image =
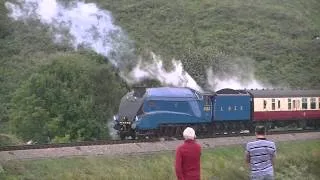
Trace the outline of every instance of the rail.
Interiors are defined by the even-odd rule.
[[[131,139],[125,140],[108,140],[90,141],[74,142],[70,143],[66,143],[44,144],[21,145],[0,146],[0,152],[3,151],[27,150],[30,149],[44,149],[53,148],[70,147],[85,146],[106,145],[118,144],[139,143],[147,143],[158,142],[161,140],[158,138],[159,139],[155,138],[151,139],[141,139],[129,140]],[[230,134],[225,134],[206,136],[198,136],[197,139],[214,138],[232,137],[243,136],[251,136],[255,134],[251,133],[244,133],[240,134],[236,133],[228,133]],[[269,131],[268,130],[267,135],[280,134],[301,133],[312,132],[319,132],[320,130],[286,130],[284,131]],[[162,140],[169,141],[178,140],[182,140],[182,137],[178,138],[163,137]]]

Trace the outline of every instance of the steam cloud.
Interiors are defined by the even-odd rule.
[[[174,70],[170,72],[165,71],[163,65],[163,61],[159,58],[161,57],[157,56],[153,53],[151,53],[153,61],[152,63],[143,63],[141,59],[138,64],[133,70],[130,74],[131,79],[127,79],[127,82],[132,82],[139,81],[145,78],[157,79],[163,84],[168,84],[177,86],[182,87],[190,87],[198,91],[203,91],[202,89],[190,75],[185,71],[184,70],[181,61],[172,60],[172,65],[173,63]]]
[[[122,57],[129,53],[133,54],[132,52],[134,49],[131,42],[120,27],[113,24],[113,20],[110,12],[104,10],[100,10],[94,3],[75,2],[72,7],[65,7],[61,4],[60,4],[55,0],[20,0],[18,5],[8,2],[5,3],[7,9],[11,10],[11,14],[9,16],[16,20],[22,20],[26,21],[30,18],[39,19],[41,23],[48,25],[51,27],[55,34],[54,40],[58,42],[62,41],[67,36],[63,30],[67,29],[72,36],[71,42],[75,49],[81,46],[89,47],[98,53],[108,57],[112,64],[122,68],[120,59],[125,59]]]
[[[177,86],[185,86],[193,88],[200,91],[201,89],[188,73],[184,71],[181,62],[173,60],[174,71],[170,72],[166,72],[162,66],[162,60],[160,59],[152,53],[152,61],[144,69],[141,65],[143,60],[138,61],[138,59],[134,53],[134,49],[133,42],[129,39],[125,33],[120,27],[113,24],[111,13],[107,11],[99,9],[95,4],[91,3],[75,2],[72,7],[67,8],[60,4],[55,0],[26,0],[18,2],[22,5],[6,2],[6,7],[12,12],[9,16],[16,20],[26,20],[29,18],[34,18],[38,19],[44,24],[51,25],[56,34],[54,40],[58,42],[63,40],[64,34],[60,33],[59,30],[64,29],[68,29],[73,38],[72,43],[76,50],[81,44],[92,49],[96,52],[105,56],[116,66],[122,71],[122,76],[129,83],[136,83],[145,78],[151,78],[159,80],[162,84]],[[128,66],[137,64],[132,73],[126,74],[121,70],[125,70]]]
[[[213,71],[210,67],[207,71],[207,84],[209,85],[210,89],[212,89],[216,91],[220,89],[226,88],[239,89],[246,89],[244,88],[251,89],[257,89],[255,88],[261,89],[265,87],[259,83],[253,78],[251,73],[249,73],[251,76],[248,80],[244,81],[240,78],[236,76],[225,78],[227,79],[223,78],[220,79],[215,76],[214,77]]]
[[[143,59],[137,57],[134,52],[134,42],[130,40],[124,31],[118,26],[114,24],[111,14],[109,11],[99,9],[94,3],[74,2],[68,7],[54,0],[20,0],[17,5],[6,1],[5,6],[12,12],[8,15],[15,20],[19,20],[27,22],[28,19],[39,19],[41,23],[49,25],[55,34],[53,38],[54,42],[61,42],[65,40],[69,37],[64,30],[68,31],[72,38],[67,40],[71,42],[75,49],[77,49],[82,46],[92,49],[96,52],[108,58],[109,61],[120,70],[121,77],[126,80],[129,84],[136,83],[146,78],[159,80],[164,85],[168,85],[189,87],[202,92],[202,89],[196,82],[183,68],[181,61],[171,60],[174,68],[171,72],[164,71],[163,62],[156,54],[151,53],[151,62],[146,63]],[[256,82],[250,85],[242,85],[237,78],[227,80],[218,78],[214,76],[213,71],[209,69],[207,73],[208,84],[211,90],[215,90],[228,87],[233,88],[256,87],[263,87]],[[127,68],[134,66],[131,72],[126,72]]]

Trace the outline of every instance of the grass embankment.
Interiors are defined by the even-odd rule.
[[[8,123],[6,122],[1,122],[0,125],[1,129],[0,127],[0,146],[12,145],[16,145],[21,144],[23,143],[21,139],[20,139],[14,135],[10,134],[9,127],[8,128]]]
[[[0,179],[57,179],[61,180],[68,179],[76,180],[89,179],[122,179],[139,180],[143,179],[148,180],[168,180],[175,179],[174,168],[173,170],[174,157],[174,153],[160,153],[162,154],[128,157],[90,157],[40,160],[7,162],[3,166],[4,172],[0,175]],[[295,142],[286,142],[278,143],[278,154],[276,162],[276,175],[277,179],[303,180],[301,179],[315,180],[320,178],[320,141],[312,140],[313,141]],[[235,179],[239,180],[243,179],[247,179],[248,170],[244,162],[244,151],[243,146],[237,146],[233,147],[222,147],[211,150],[204,150],[202,157],[202,179],[224,179],[228,180]]]
[[[15,145],[22,144],[22,141],[15,136],[10,134],[0,134],[0,146]]]

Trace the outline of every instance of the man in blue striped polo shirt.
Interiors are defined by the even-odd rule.
[[[274,178],[274,167],[273,169],[275,154],[276,156],[276,147],[274,142],[267,140],[265,136],[266,134],[265,127],[263,126],[257,126],[255,130],[257,140],[250,142],[248,142],[246,146],[246,160],[251,170],[251,179],[254,180],[273,180]]]

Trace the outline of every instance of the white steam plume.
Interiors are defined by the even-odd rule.
[[[215,76],[211,68],[210,67],[207,71],[207,84],[208,84],[210,89],[216,91],[217,91],[224,88],[239,89],[261,89],[266,87],[260,83],[256,80],[254,79],[253,74],[254,73],[246,72],[250,74],[250,78],[246,80],[242,80],[239,76],[233,76],[225,78],[220,78],[217,76]]]
[[[131,79],[127,79],[127,82],[132,83],[142,80],[146,78],[157,79],[163,84],[181,87],[189,87],[196,90],[201,92],[203,91],[202,89],[196,82],[183,68],[181,61],[173,60],[172,59],[173,71],[169,72],[166,71],[163,66],[163,61],[159,58],[161,57],[157,56],[153,53],[151,53],[152,57],[152,62],[150,63],[144,63],[140,60],[138,64],[133,70],[130,74]]]
[[[137,57],[134,53],[133,43],[119,26],[114,25],[111,14],[109,11],[99,9],[94,3],[74,2],[70,7],[66,7],[55,0],[20,0],[18,5],[8,2],[5,3],[6,7],[12,12],[9,16],[16,20],[24,20],[26,23],[28,19],[39,19],[41,23],[45,24],[50,26],[55,34],[54,40],[57,42],[64,40],[67,36],[64,31],[67,30],[73,38],[72,43],[76,50],[80,45],[91,48],[96,52],[105,56],[111,61],[111,63],[119,68],[121,75],[128,83],[136,83],[146,78],[159,80],[163,85],[186,86],[200,91],[201,89],[188,73],[183,70],[182,62],[173,60],[172,61],[175,70],[171,72],[166,72],[163,67],[163,61],[152,53],[152,62],[143,67],[142,59],[139,62]],[[129,67],[138,64],[129,74],[125,73],[125,70]]]
[[[55,0],[20,0],[18,5],[8,2],[5,3],[7,9],[11,10],[11,14],[9,16],[16,20],[39,19],[41,23],[51,26],[55,33],[55,41],[58,42],[65,38],[67,34],[63,34],[63,30],[67,29],[73,38],[72,43],[75,49],[77,49],[79,45],[83,45],[92,49],[96,52],[105,56],[117,67],[121,63],[118,58],[126,52],[120,52],[123,50],[131,52],[134,49],[130,47],[131,42],[127,37],[120,27],[113,24],[113,20],[110,12],[100,9],[93,3],[76,2],[70,7],[65,7]]]
[[[111,139],[115,140],[119,138],[117,134],[117,132],[113,127],[115,124],[116,123],[112,120],[114,119],[110,119],[107,124],[107,126],[109,130],[109,134],[111,138]]]

